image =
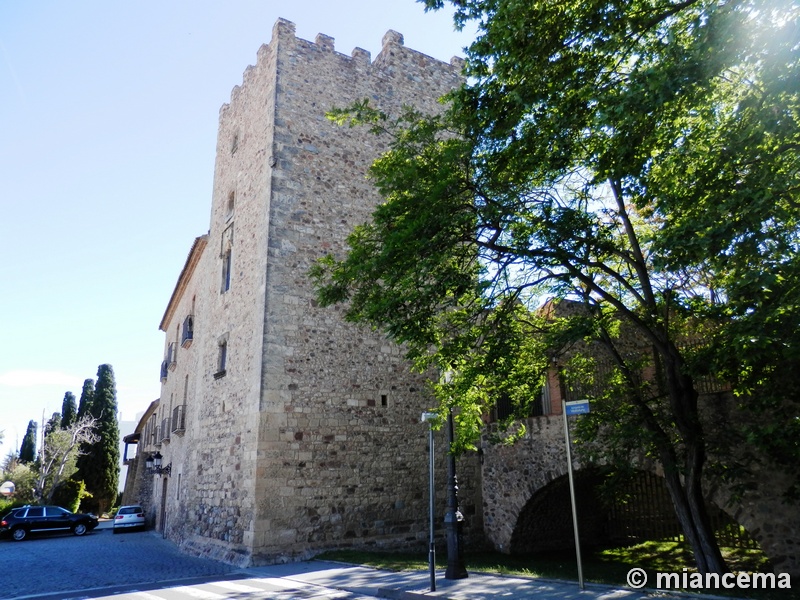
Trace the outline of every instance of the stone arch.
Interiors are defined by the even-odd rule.
[[[535,552],[564,550],[574,548],[574,535],[568,476],[562,475],[536,491],[519,514],[511,539],[510,552],[515,554]],[[602,475],[597,469],[584,469],[574,472],[575,482],[578,520],[582,546],[588,547],[597,546],[603,537],[605,511],[601,509],[601,503],[597,493],[597,489],[602,480]]]
[[[635,543],[650,539],[679,539],[681,532],[663,477],[646,470],[640,470],[613,495],[603,493],[601,486],[605,478],[604,468],[595,466],[575,471],[575,481],[578,521],[582,547],[598,548]],[[561,476],[534,493],[520,513],[511,538],[511,553],[523,553],[564,550],[574,548],[574,536],[568,477]],[[746,533],[741,533],[739,524],[734,517],[710,501],[709,512],[714,528],[724,537],[722,541],[757,548],[756,541]]]
[[[494,432],[490,426],[483,444],[483,516],[486,538],[493,548],[501,552],[510,553],[512,536],[521,512],[534,494],[556,479],[565,475],[567,470],[563,428],[563,422],[559,416],[544,416],[526,420],[526,435],[514,445],[493,444],[488,441]]]
[[[490,442],[492,435],[497,433],[490,424],[482,444],[482,478],[484,531],[487,542],[497,551],[508,553],[512,551],[512,539],[524,512],[534,496],[550,484],[567,474],[562,416],[553,415],[530,418],[525,421],[527,431],[523,438],[513,445],[494,444]],[[758,485],[752,485],[743,490],[733,490],[707,480],[708,498],[734,521],[746,529],[769,558],[776,572],[786,572],[800,577],[800,512],[795,504],[786,504],[784,495],[793,477],[776,469],[755,472]],[[581,473],[581,465],[575,462],[576,472]],[[643,471],[654,471],[643,467]]]

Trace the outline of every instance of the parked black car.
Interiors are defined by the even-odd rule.
[[[24,506],[13,510],[0,519],[0,536],[9,533],[14,540],[19,541],[24,539],[31,533],[70,531],[75,535],[80,536],[94,529],[98,524],[98,518],[91,514],[73,513],[63,508],[56,506]]]

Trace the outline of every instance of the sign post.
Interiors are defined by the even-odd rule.
[[[564,428],[565,434],[567,463],[574,533],[579,585],[582,590],[585,589],[583,576],[576,503],[574,480],[572,464],[571,445],[567,416],[586,414],[590,413],[589,400],[580,400],[567,402],[562,399],[562,410],[564,417]]]

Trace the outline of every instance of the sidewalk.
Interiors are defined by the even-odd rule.
[[[444,578],[444,571],[436,571],[436,591],[430,592],[430,577],[428,571],[393,572],[326,561],[313,560],[306,562],[243,569],[240,573],[256,578],[284,578],[308,584],[316,584],[347,591],[360,595],[398,600],[417,600],[425,598],[456,600],[510,599],[565,600],[610,600],[614,599],[635,600],[649,597],[648,591],[586,583],[585,590],[581,590],[577,582],[569,582],[529,578],[470,573],[468,578],[459,580],[448,580]]]

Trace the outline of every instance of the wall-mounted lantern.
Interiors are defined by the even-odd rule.
[[[159,451],[151,455],[146,459],[145,464],[148,474],[153,475],[157,474],[160,476],[163,474],[170,476],[171,472],[171,461],[167,466],[162,466],[162,462],[163,458]]]

